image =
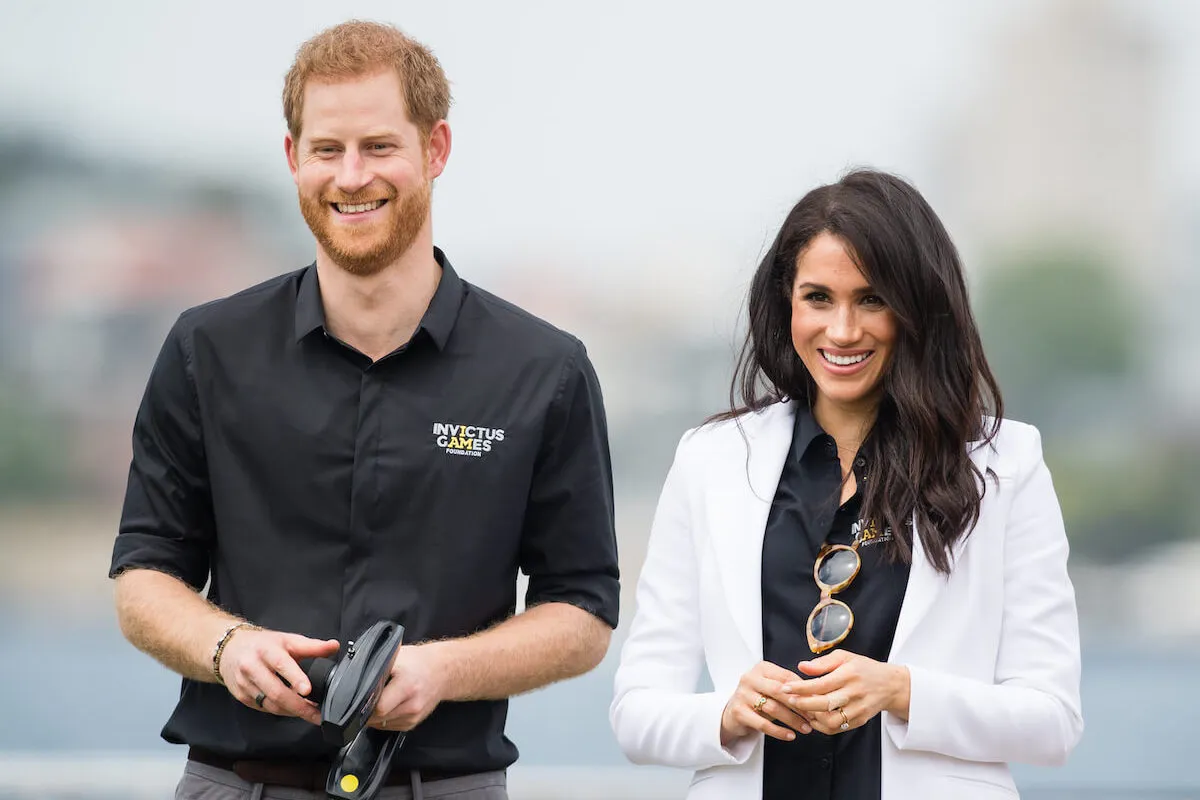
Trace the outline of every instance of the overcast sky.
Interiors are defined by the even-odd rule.
[[[331,2],[5,0],[0,35],[0,120],[32,122],[98,152],[185,164],[198,171],[264,183],[288,199],[292,192],[282,153],[281,83],[298,44],[324,26],[355,16],[394,22],[435,49],[453,84],[454,152],[437,192],[435,237],[461,257],[486,263],[490,251],[542,260],[563,252],[564,268],[600,268],[637,274],[664,262],[693,265],[697,275],[718,275],[716,291],[726,291],[744,276],[789,205],[808,189],[856,163],[897,170],[922,184],[940,137],[982,78],[998,68],[988,47],[998,33],[1049,0],[872,0],[868,2]],[[1117,6],[1164,43],[1164,89],[1170,106],[1168,160],[1183,182],[1200,185],[1200,69],[1200,2],[1159,0]]]

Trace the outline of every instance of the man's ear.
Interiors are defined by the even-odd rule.
[[[290,171],[293,177],[294,182],[298,185],[298,160],[297,143],[289,132],[284,138],[285,153]]]
[[[426,168],[429,179],[434,179],[440,176],[444,170],[450,154],[452,141],[451,130],[446,120],[439,120],[433,127],[430,132],[426,149]]]

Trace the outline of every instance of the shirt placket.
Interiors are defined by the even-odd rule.
[[[351,481],[347,543],[347,559],[344,575],[344,604],[341,632],[344,641],[357,636],[362,628],[374,621],[366,618],[369,611],[366,600],[369,595],[371,543],[379,497],[380,476],[379,449],[381,431],[384,370],[377,363],[365,366],[360,379],[359,398]]]

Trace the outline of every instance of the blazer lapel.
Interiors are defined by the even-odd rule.
[[[711,521],[710,539],[715,552],[727,605],[736,627],[750,653],[762,659],[762,547],[767,519],[791,442],[795,415],[794,402],[775,404],[756,415],[748,415],[741,420],[742,431],[732,426],[724,430],[728,445],[721,452],[729,454],[713,465],[705,483],[707,491],[706,503]]]
[[[946,584],[947,576],[938,573],[930,561],[919,536],[915,517],[912,522],[913,539],[912,550],[912,561],[909,578],[889,658],[890,661],[897,654],[926,615]],[[968,445],[971,451],[971,457],[977,467],[986,477],[987,455],[991,448],[979,446],[975,441]],[[953,547],[953,555],[956,560],[968,542],[961,539]]]
[[[945,582],[945,577],[939,574],[928,559],[917,530],[915,517],[912,526],[913,537],[912,548],[912,560],[909,577],[889,657],[889,661],[899,652],[919,622],[925,617]]]

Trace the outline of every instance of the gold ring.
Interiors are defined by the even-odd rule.
[[[841,716],[843,721],[839,727],[841,731],[845,731],[849,729],[850,725],[846,714],[844,710],[840,708],[836,709]]]
[[[382,728],[386,728],[387,726],[387,720],[385,719],[381,719],[380,726]]]
[[[760,695],[752,706],[752,710],[757,713],[761,713],[762,710],[768,700],[768,698],[764,695]]]
[[[832,694],[827,697],[827,711],[830,712],[838,710],[847,703],[844,695],[838,694]]]

